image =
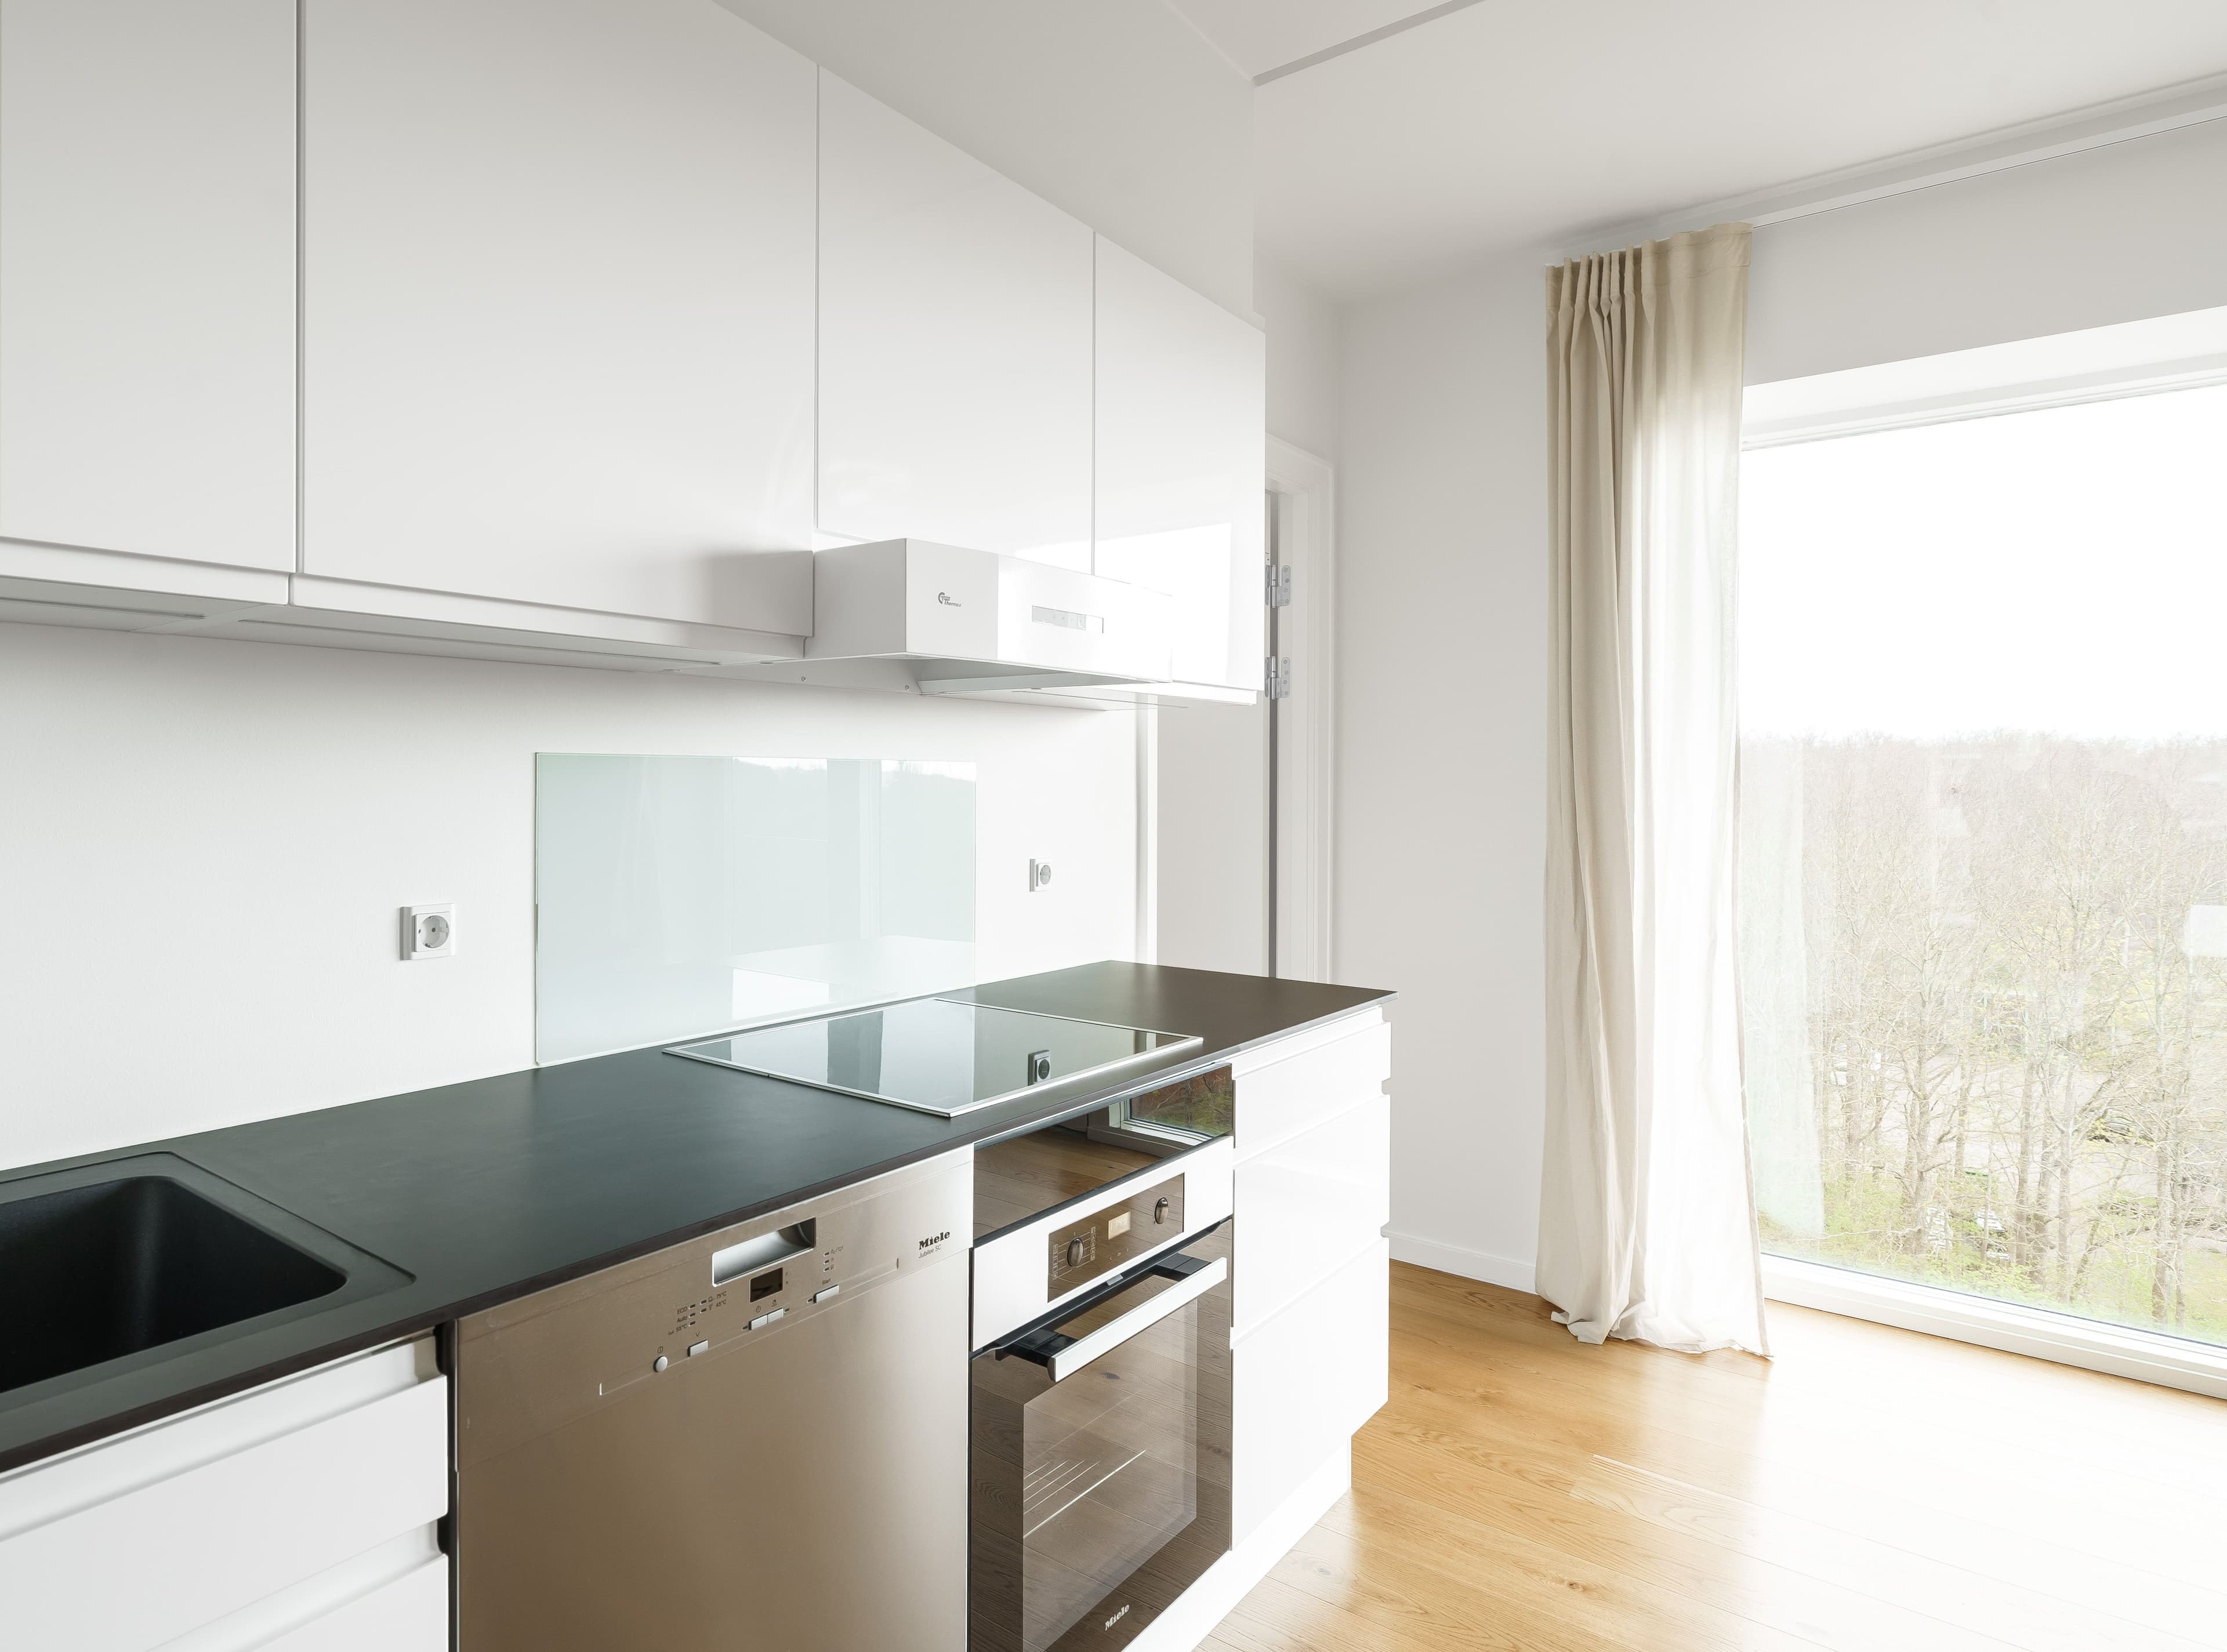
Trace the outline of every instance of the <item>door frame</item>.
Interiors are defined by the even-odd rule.
[[[1278,760],[1275,888],[1277,953],[1270,966],[1279,977],[1327,981],[1334,978],[1335,686],[1336,507],[1334,469],[1328,461],[1272,435],[1267,440],[1266,482],[1278,513],[1277,543],[1282,563],[1292,570],[1293,601],[1279,620],[1279,650],[1292,661],[1292,692],[1277,711],[1281,736]]]

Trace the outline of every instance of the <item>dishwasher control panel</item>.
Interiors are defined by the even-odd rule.
[[[972,1180],[965,1158],[930,1174],[901,1172],[520,1298],[458,1322],[459,1456],[477,1460],[567,1419],[686,1382],[735,1355],[846,1311],[858,1298],[964,1255],[963,1236]],[[501,1406],[481,1402],[497,1392],[506,1396]]]

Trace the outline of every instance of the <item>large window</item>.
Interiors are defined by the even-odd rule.
[[[1746,1072],[1765,1250],[2227,1344],[2227,386],[2190,388],[1864,431],[1752,449],[1744,458],[1740,609],[1742,934]]]

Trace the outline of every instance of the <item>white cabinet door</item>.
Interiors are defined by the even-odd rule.
[[[767,630],[751,552],[808,547],[811,535],[815,68],[707,0],[306,0],[303,16],[304,571],[314,577]]]
[[[1101,237],[1096,259],[1095,572],[1166,591],[1177,599],[1174,678],[1178,681],[1257,690],[1261,682],[1264,628],[1261,590],[1265,516],[1265,340],[1259,330]]]
[[[295,565],[296,108],[295,0],[8,0],[0,9],[0,537],[290,572]]]
[[[868,541],[907,537],[1031,557],[1090,571],[1093,233],[1088,227],[836,77],[821,72],[819,526],[828,533]]]

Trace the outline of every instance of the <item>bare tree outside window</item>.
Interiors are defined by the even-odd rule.
[[[2227,1345],[2227,387],[2214,386],[1764,448],[1745,456],[1742,533],[1742,958],[1746,1077],[1766,1250]]]

